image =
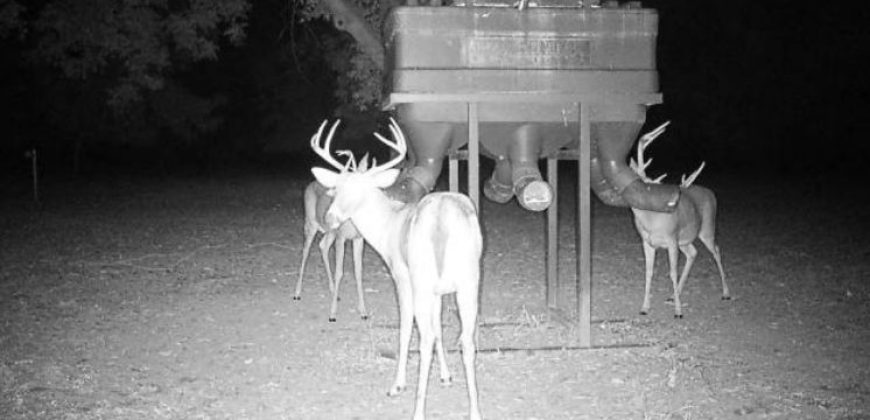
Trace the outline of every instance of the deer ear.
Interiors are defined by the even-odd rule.
[[[398,169],[391,168],[374,174],[373,178],[375,185],[379,188],[386,188],[390,186],[394,183],[400,172]]]
[[[311,169],[312,173],[317,180],[320,183],[327,188],[333,188],[337,185],[340,174],[323,168],[315,167]]]

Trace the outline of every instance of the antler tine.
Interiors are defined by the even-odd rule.
[[[365,153],[361,160],[357,163],[359,164],[358,168],[359,172],[366,172],[368,168],[369,153]]]
[[[636,160],[631,158],[630,165],[631,169],[641,177],[645,181],[649,181],[645,173],[645,170],[653,160],[651,159],[645,161],[643,157],[644,151],[648,143],[644,135],[639,141],[637,147],[637,155]]]
[[[310,145],[312,149],[316,148],[317,144],[322,133],[328,121],[328,120],[325,119],[321,124],[315,134],[311,137],[310,141]]]
[[[660,184],[663,179],[668,175],[666,173],[661,175],[657,178],[649,181],[649,182],[655,184]]]
[[[337,150],[335,155],[342,156],[346,156],[347,160],[344,166],[344,172],[349,171],[356,172],[358,164],[351,150],[342,149],[344,150]]]
[[[644,182],[658,184],[665,178],[667,174],[664,174],[655,179],[651,179],[646,175],[645,170],[652,163],[653,159],[651,158],[645,161],[643,155],[645,150],[656,138],[662,134],[671,121],[667,121],[650,132],[643,135],[639,140],[637,148],[637,160],[631,159],[630,164],[630,168],[641,177]]]
[[[670,123],[670,121],[667,121],[648,133],[647,133],[641,137],[641,141],[646,143],[650,143],[656,138],[664,132],[666,128]]]
[[[336,120],[332,126],[326,138],[324,146],[320,146],[320,139],[328,120],[324,120],[317,132],[312,136],[310,144],[314,152],[335,168],[341,170],[346,170],[350,162],[348,162],[345,166],[332,157],[329,151],[330,145],[336,130],[341,120]]]
[[[681,182],[681,187],[686,188],[690,186],[694,182],[701,172],[705,166],[706,162],[704,161],[688,178],[683,174]]]
[[[397,156],[382,165],[372,165],[370,171],[382,171],[391,168],[395,166],[405,159],[407,152],[407,145],[405,137],[398,123],[392,118],[390,118],[391,122],[389,127],[395,141],[391,142],[385,138],[380,134],[376,132],[374,134],[376,138],[389,147],[398,152]]]

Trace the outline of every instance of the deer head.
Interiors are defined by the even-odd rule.
[[[389,141],[378,133],[374,133],[375,137],[380,141],[398,153],[389,161],[381,165],[374,161],[369,168],[367,154],[358,165],[352,154],[348,151],[335,152],[348,156],[348,164],[342,165],[331,156],[329,149],[337,122],[333,126],[328,135],[323,146],[319,143],[326,121],[321,125],[321,129],[312,137],[311,145],[315,152],[338,171],[317,167],[312,168],[312,173],[319,182],[329,189],[328,193],[334,200],[327,212],[325,219],[330,228],[334,228],[350,218],[353,213],[358,210],[362,202],[374,194],[381,194],[380,189],[386,188],[394,183],[399,174],[399,170],[393,168],[405,158],[407,151],[407,145],[404,135],[395,120],[391,119],[390,127],[394,141]]]

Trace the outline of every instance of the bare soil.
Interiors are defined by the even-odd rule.
[[[329,290],[316,249],[308,266],[302,301],[291,301],[299,266],[302,240],[302,189],[309,179],[301,175],[238,175],[211,179],[187,177],[157,179],[121,177],[98,181],[48,182],[41,207],[32,205],[22,195],[6,194],[0,208],[0,415],[5,419],[403,419],[412,416],[414,386],[396,399],[385,396],[395,369],[397,311],[394,288],[380,258],[367,248],[363,275],[370,320],[358,317],[352,273],[342,286],[338,322],[327,323]],[[659,252],[651,314],[639,316],[643,293],[643,255],[629,210],[593,203],[593,349],[574,350],[574,188],[568,176],[562,183],[560,239],[561,311],[548,311],[545,304],[544,216],[509,205],[483,204],[485,250],[478,374],[483,415],[496,419],[870,419],[870,212],[862,202],[860,186],[829,179],[702,178],[699,182],[716,190],[720,200],[719,238],[734,300],[722,301],[714,262],[702,248],[683,295],[685,319],[675,320],[665,299],[670,293],[665,257]],[[428,412],[430,419],[463,419],[466,415],[465,385],[455,339],[459,331],[452,298],[447,298],[444,318],[450,365],[455,377],[453,387],[430,386]],[[418,357],[412,353],[409,382],[414,385]]]

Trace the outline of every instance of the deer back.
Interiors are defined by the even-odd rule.
[[[466,281],[466,276],[477,269],[482,251],[482,237],[475,207],[467,196],[454,193],[442,192],[427,195],[418,203],[403,235],[404,243],[401,247],[411,273],[435,274],[434,292],[440,294],[455,292],[459,284]]]
[[[703,218],[707,216],[715,216],[717,205],[717,200],[713,191],[708,188],[698,185],[693,185],[689,187],[682,189],[683,196],[691,200]]]
[[[705,187],[698,185],[693,185],[689,187],[682,189],[682,196],[692,202],[698,214],[699,222],[699,228],[701,233],[706,233],[715,234],[715,228],[717,209],[717,200],[713,191]]]

